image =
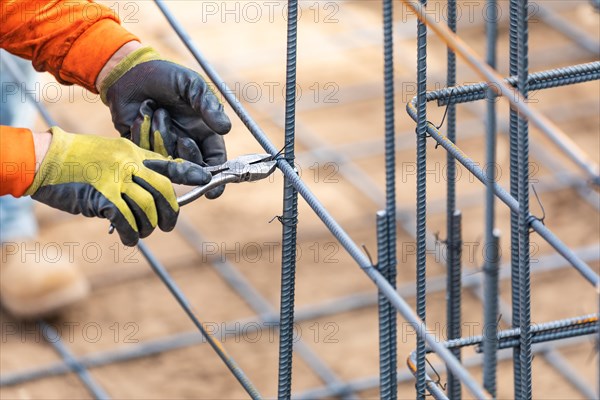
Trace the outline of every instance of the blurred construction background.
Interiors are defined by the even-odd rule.
[[[41,243],[77,243],[73,256],[92,283],[92,295],[51,322],[75,357],[98,361],[90,370],[92,378],[115,399],[240,399],[248,396],[196,330],[137,249],[125,248],[107,232],[107,222],[65,214],[39,205],[36,210],[42,226]],[[384,207],[382,2],[369,0],[300,1],[298,69],[297,160],[301,177],[355,241],[376,257],[375,213]],[[273,321],[278,318],[281,259],[282,176],[278,171],[269,181],[230,186],[218,201],[201,199],[182,209],[178,228],[170,234],[155,233],[146,242],[175,278],[202,322],[216,334],[264,396],[277,397],[278,336]],[[300,398],[344,398],[344,388],[355,390],[358,398],[378,398],[379,361],[376,289],[303,201],[299,201],[296,352],[294,358],[293,393]],[[275,145],[283,147],[286,22],[285,1],[168,1],[168,5]],[[597,271],[600,264],[600,206],[596,190],[587,185],[579,170],[543,136],[531,128],[531,177],[542,204],[532,199],[532,214],[541,216],[545,210],[545,224]],[[415,284],[415,123],[403,109],[416,93],[416,18],[399,1],[394,3],[398,211],[398,291],[414,306]],[[531,1],[529,62],[531,72],[599,60],[600,21],[591,1]],[[576,271],[555,257],[553,249],[532,234],[532,322],[536,323],[598,312],[598,294]],[[598,379],[598,344],[590,336],[534,348],[534,399],[581,399],[594,395],[580,388],[586,385],[595,390]],[[463,168],[458,180],[458,207],[463,211],[463,335],[482,334],[483,310],[481,301],[484,186]],[[531,106],[556,122],[595,162],[600,162],[600,84],[596,81],[531,93]],[[428,255],[428,327],[443,340],[446,336],[445,261],[433,247],[443,248],[446,235],[446,151],[428,142],[428,231],[439,236]],[[58,87],[49,75],[41,75],[40,94],[52,116],[68,131],[115,135],[108,111],[99,98],[76,88]],[[44,339],[36,323],[22,323],[1,312],[2,332],[0,364],[3,379],[52,366],[62,359]],[[190,67],[199,68],[152,1],[105,1],[122,19],[124,26],[168,57]],[[83,399],[91,395],[73,372],[45,375],[0,387],[1,399]],[[461,149],[483,166],[485,103],[458,105],[458,135]],[[462,38],[481,55],[485,54],[485,1],[459,1],[458,29]],[[398,328],[399,398],[415,398],[415,383],[403,361],[415,349],[415,332],[400,318]],[[510,315],[509,261],[510,257],[509,210],[502,203],[497,206],[497,225],[502,233],[501,315]],[[428,45],[428,90],[443,88],[446,81],[446,46],[431,34]],[[508,188],[507,102],[499,100],[498,183]],[[262,150],[240,121],[233,117],[234,127],[226,138],[230,157]],[[508,1],[500,1],[498,71],[508,75]],[[511,352],[499,352],[498,398],[513,398]],[[481,79],[459,60],[458,83],[475,83]],[[427,117],[436,125],[441,122],[445,109],[430,102]],[[442,23],[446,1],[430,2],[428,9]],[[125,359],[103,364],[106,354],[126,354]],[[481,368],[475,363],[468,370],[481,380]],[[510,328],[510,319],[500,318],[499,327]],[[476,354],[471,348],[463,353],[463,359]],[[431,355],[431,364],[440,365],[439,359]],[[440,384],[447,379],[441,368]]]

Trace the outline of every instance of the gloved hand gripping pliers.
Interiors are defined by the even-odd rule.
[[[270,176],[276,170],[277,162],[270,154],[250,154],[238,157],[216,166],[211,166],[204,168],[213,175],[212,180],[206,185],[197,187],[189,192],[177,198],[178,204],[183,206],[201,197],[214,188],[230,183],[250,182],[264,179]],[[115,230],[112,224],[108,232],[112,234]]]

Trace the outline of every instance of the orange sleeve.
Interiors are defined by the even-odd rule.
[[[128,41],[138,40],[136,36],[124,29],[114,11],[93,1],[77,0],[34,1],[30,0],[1,0],[0,47],[14,54],[32,61],[36,70],[51,72],[62,84],[78,84],[97,94],[95,82],[100,71],[113,54]]]
[[[0,126],[0,195],[12,194],[15,198],[22,196],[32,183],[35,173],[35,151],[32,132],[28,129],[24,128],[15,128],[7,126]]]

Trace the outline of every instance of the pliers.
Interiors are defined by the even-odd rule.
[[[211,166],[204,168],[213,175],[212,181],[203,186],[199,186],[187,193],[177,198],[178,203],[181,207],[197,199],[216,187],[230,183],[250,182],[265,179],[275,171],[277,163],[270,154],[251,154],[244,155],[216,166]]]
[[[222,164],[214,166],[205,167],[213,176],[211,181],[207,184],[203,186],[199,186],[176,199],[180,207],[187,204],[201,197],[209,191],[217,187],[230,183],[250,182],[264,179],[271,175],[276,169],[277,162],[271,154],[250,154],[238,157],[232,160],[229,160]],[[109,231],[111,235],[114,231],[115,227],[111,224]]]

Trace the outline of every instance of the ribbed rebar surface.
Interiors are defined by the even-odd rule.
[[[518,218],[519,240],[519,290],[520,306],[519,323],[521,336],[520,341],[521,393],[519,398],[526,400],[532,398],[532,377],[531,364],[532,360],[530,327],[531,323],[530,263],[530,254],[529,174],[529,137],[528,120],[520,117],[518,121],[517,154],[518,176],[518,193],[519,211]],[[519,0],[517,7],[517,73],[518,81],[517,88],[525,100],[528,94],[528,0]]]
[[[396,230],[396,172],[395,117],[394,62],[393,33],[393,0],[383,0],[384,55],[385,127],[385,159],[386,181],[386,216],[387,220],[386,227],[387,252],[386,259],[387,263],[384,275],[392,287],[396,288],[397,247],[396,242],[397,237]],[[397,318],[395,308],[388,306],[386,320],[389,350],[386,382],[390,386],[386,389],[390,400],[395,400],[397,396]]]
[[[392,368],[391,359],[391,349],[390,320],[391,312],[395,313],[389,302],[382,292],[378,291],[379,331],[380,382],[380,397],[387,399],[392,397],[392,384],[390,380],[396,381],[395,377],[396,369]],[[388,257],[389,253],[388,244],[388,220],[386,211],[379,211],[376,218],[377,234],[378,256],[377,267],[383,277],[387,279],[389,267],[389,262]]]
[[[519,232],[518,225],[519,217],[517,211],[511,210],[510,224],[511,228],[511,288],[512,310],[512,327],[515,328],[519,326],[520,318],[519,272]],[[518,187],[518,156],[517,147],[518,127],[518,116],[517,111],[511,108],[509,117],[510,131],[509,135],[510,157],[510,194],[514,199],[518,199],[519,194]],[[510,5],[509,40],[510,44],[509,65],[509,74],[516,77],[517,71],[517,51],[518,47],[517,32],[517,0],[510,0]],[[522,392],[522,386],[520,356],[520,349],[518,346],[513,348],[513,365],[514,395],[516,399]]]
[[[278,390],[278,399],[291,399],[292,373],[294,312],[296,261],[296,234],[298,206],[298,193],[287,177],[284,182],[282,253],[280,324],[279,361]],[[297,32],[298,18],[298,0],[288,0],[288,12],[286,94],[285,127],[285,160],[290,166],[294,166],[296,95]]]
[[[462,243],[461,232],[461,214],[456,209],[456,161],[452,154],[448,152],[447,157],[447,222],[447,236],[446,240],[447,250],[447,258],[446,262],[447,268],[447,291],[446,298],[448,339],[454,339],[461,336],[461,250]],[[448,46],[447,53],[447,86],[453,88],[456,84],[456,56],[453,50]],[[449,104],[447,111],[447,135],[449,140],[456,144],[456,104]],[[447,393],[451,399],[461,400],[462,394],[460,381],[449,371]],[[447,20],[448,26],[454,33],[457,29],[457,7],[456,0],[447,0],[448,10]],[[457,348],[452,350],[453,355],[459,360],[461,359],[461,350]]]
[[[528,87],[530,91],[535,90],[539,90],[576,84],[600,79],[600,61],[593,62],[575,65],[538,72],[530,74],[528,78]],[[427,93],[427,97],[428,101],[437,100],[438,106],[471,102],[484,99],[487,95],[489,87],[487,83],[482,82],[470,85],[449,87]],[[516,87],[517,85],[517,76],[512,76],[504,81],[510,85]]]
[[[497,351],[498,294],[499,242],[498,234],[495,230],[495,203],[494,184],[496,177],[496,137],[497,133],[496,122],[496,97],[493,90],[489,87],[486,105],[486,174],[485,231],[484,264],[484,340],[483,345],[484,351],[483,380],[485,389],[495,398],[497,394],[496,383]],[[497,28],[497,5],[496,0],[487,0],[486,38],[487,42],[487,62],[491,67],[496,68]]]
[[[427,102],[426,98],[427,84],[427,26],[419,20],[417,28],[417,127],[416,131],[417,141],[416,150],[417,172],[416,229],[417,251],[417,270],[416,283],[417,287],[416,306],[417,316],[426,323],[426,178],[427,172],[426,168],[427,142],[427,116],[426,112]],[[423,339],[417,338],[417,344],[416,357],[417,399],[424,399],[426,394],[426,380],[425,343]],[[426,0],[420,0],[421,5],[426,6]]]

